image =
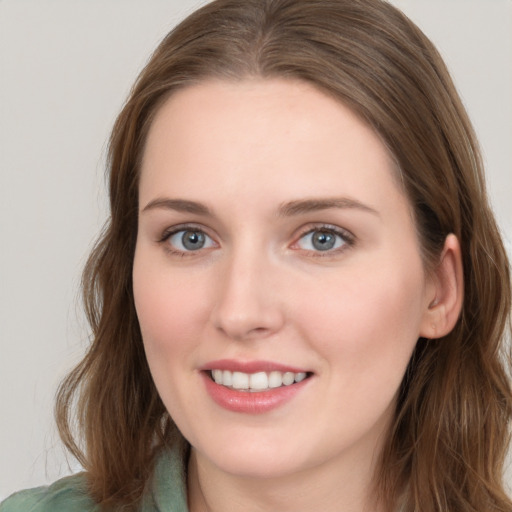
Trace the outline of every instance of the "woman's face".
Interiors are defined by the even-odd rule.
[[[161,399],[198,458],[220,470],[239,475],[273,477],[330,465],[347,464],[355,471],[369,467],[392,418],[397,392],[415,344],[428,322],[426,313],[436,291],[425,275],[409,203],[397,184],[393,163],[377,135],[347,108],[304,82],[277,80],[249,80],[240,82],[211,81],[177,91],[158,112],[149,133],[141,170],[139,228],[133,272],[135,302],[150,369]]]

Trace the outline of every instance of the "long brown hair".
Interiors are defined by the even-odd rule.
[[[486,195],[481,159],[472,126],[441,57],[426,36],[398,10],[382,0],[217,0],[196,11],[166,36],[142,72],[113,128],[109,149],[110,219],[89,259],[83,277],[83,297],[92,332],[92,342],[85,357],[60,386],[55,410],[62,440],[87,470],[92,496],[103,505],[136,504],[150,476],[155,454],[177,436],[176,429],[157,393],[146,361],[133,300],[131,271],[137,234],[138,184],[141,157],[148,129],[159,106],[177,89],[213,77],[234,81],[250,77],[276,77],[305,80],[350,107],[373,127],[394,156],[405,191],[413,207],[426,268],[434,269],[447,234],[454,233],[462,245],[465,295],[462,314],[454,330],[441,340],[419,340],[402,384],[393,425],[388,435],[376,477],[376,495],[388,510],[423,511],[512,511],[512,505],[503,488],[503,466],[507,451],[512,416],[511,355],[506,350],[505,336],[511,312],[510,266]]]

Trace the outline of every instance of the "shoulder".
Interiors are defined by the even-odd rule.
[[[85,475],[82,473],[60,479],[51,485],[46,487],[40,487],[21,491],[14,494],[0,504],[0,512],[72,512],[76,511],[85,512],[95,512],[100,510],[88,495]]]
[[[0,504],[0,512],[101,512],[101,507],[93,501],[88,492],[86,474],[80,473],[59,480],[49,486],[25,490],[15,493]],[[188,512],[185,470],[185,462],[187,447],[186,442],[182,441],[183,447],[179,442],[171,450],[164,449],[155,460],[155,470],[140,504],[139,512],[154,512],[166,510],[177,512]]]

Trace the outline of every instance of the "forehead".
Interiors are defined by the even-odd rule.
[[[335,132],[340,143],[351,134],[366,135],[367,140],[380,138],[359,116],[340,101],[335,99],[308,82],[294,79],[272,79],[254,78],[237,81],[209,80],[177,90],[167,100],[158,110],[149,131],[149,139],[155,139],[155,132],[160,133],[165,129],[168,139],[175,137],[182,140],[199,137],[201,133],[214,128],[218,130],[209,134],[211,139],[223,137],[233,141],[242,137],[255,139],[262,134],[302,137],[313,142],[314,131],[325,140],[326,131]],[[321,124],[325,124],[325,130],[321,132],[318,129]],[[269,142],[268,136],[262,142]]]
[[[159,193],[203,195],[221,193],[223,197],[240,197],[245,189],[278,198],[280,192],[288,198],[310,194],[328,196],[340,193],[349,196],[359,195],[358,199],[372,200],[371,191],[378,195],[387,190],[397,194],[396,169],[392,158],[379,136],[349,108],[306,82],[280,79],[269,80],[253,79],[234,82],[211,80],[180,90],[171,96],[158,111],[149,132],[142,164],[140,188],[141,202]]]

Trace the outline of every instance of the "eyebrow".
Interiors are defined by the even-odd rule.
[[[357,200],[348,198],[324,198],[320,199],[314,198],[313,199],[295,200],[282,204],[279,208],[278,214],[285,217],[299,215],[312,212],[334,208],[343,209],[354,209],[359,210],[380,216],[376,210],[365,204]]]
[[[149,202],[141,211],[144,212],[156,209],[164,209],[206,216],[211,216],[212,214],[209,208],[205,205],[201,203],[189,200],[165,198],[158,198]]]
[[[282,204],[278,209],[278,216],[283,217],[290,217],[318,211],[336,208],[339,209],[354,209],[359,210],[380,216],[378,212],[374,209],[357,200],[348,198],[313,198],[311,199],[295,200]],[[144,212],[156,209],[163,209],[195,214],[203,216],[213,216],[211,210],[205,205],[199,202],[182,199],[158,198],[149,202],[141,211]]]

